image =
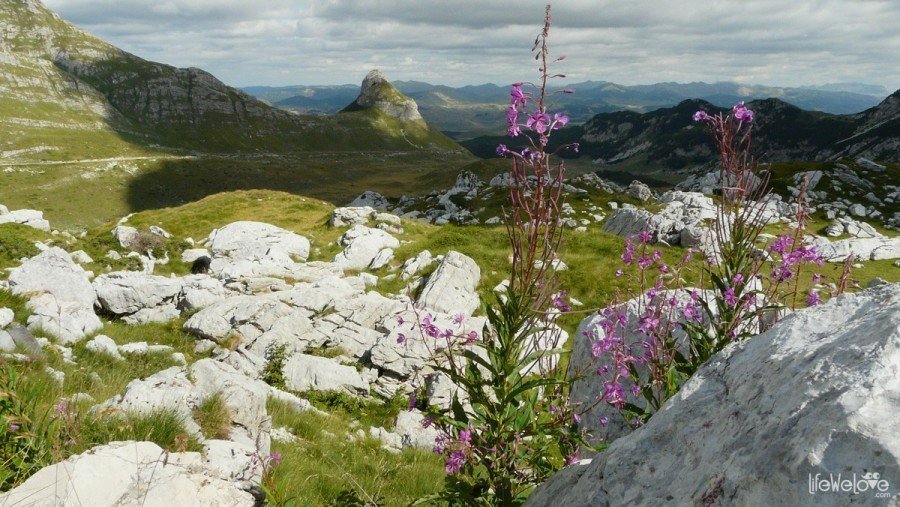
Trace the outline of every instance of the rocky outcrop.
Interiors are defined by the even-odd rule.
[[[900,237],[875,237],[869,238],[865,237],[851,238],[830,242],[826,238],[814,237],[812,242],[826,261],[836,263],[845,261],[848,256],[853,255],[859,261],[873,260],[890,260],[900,258]]]
[[[341,236],[339,243],[345,247],[343,251],[336,255],[333,262],[344,269],[362,270],[367,269],[378,269],[384,266],[393,259],[393,252],[400,244],[398,240],[383,230],[370,228],[362,225],[356,225]]]
[[[28,307],[33,313],[28,319],[28,328],[34,330],[41,330],[56,337],[64,344],[76,342],[102,328],[102,323],[93,310],[96,295],[85,270],[73,261],[69,254],[60,248],[53,247],[27,260],[9,273],[9,287],[14,294],[28,298]]]
[[[476,291],[480,280],[481,272],[479,266],[470,258],[456,251],[450,251],[445,256],[434,272],[430,276],[417,300],[417,307],[426,308],[445,313],[452,314],[460,313],[466,316],[471,316],[480,305],[480,300]]]
[[[304,261],[309,257],[310,243],[306,238],[297,234],[269,224],[258,222],[243,221],[232,223],[211,232],[207,240],[212,254],[211,271],[225,277],[258,276],[266,276],[273,272],[279,272],[299,261]]]
[[[878,504],[897,500],[895,483],[900,472],[900,422],[891,415],[900,409],[900,284],[885,284],[861,293],[842,295],[821,306],[795,312],[763,334],[726,348],[707,362],[645,426],[617,440],[595,457],[559,471],[529,499],[529,505],[559,504],[577,506],[636,504],[659,505],[669,503],[713,505],[811,505]],[[869,488],[856,494],[816,489],[819,480],[851,479],[854,473],[859,480],[871,480]],[[876,497],[877,491],[887,491],[887,497]]]
[[[388,115],[402,121],[413,121],[424,122],[417,105],[414,100],[401,94],[385,77],[378,69],[369,72],[363,80],[359,96],[349,109],[358,108],[356,109],[376,108]]]
[[[236,507],[256,505],[252,495],[237,488],[233,482],[205,464],[202,455],[196,452],[170,453],[151,442],[112,442],[71,457],[63,462],[43,468],[17,488],[0,495],[0,505],[145,505],[149,506],[210,505]]]
[[[0,205],[0,224],[7,223],[16,223],[44,231],[50,231],[50,224],[43,216],[43,212],[35,210],[23,209],[10,211],[4,206]]]

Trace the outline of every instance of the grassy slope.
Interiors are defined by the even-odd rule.
[[[286,426],[300,438],[294,443],[274,443],[274,449],[283,453],[283,461],[266,484],[271,502],[280,505],[291,501],[300,505],[357,504],[375,500],[384,505],[402,505],[438,490],[444,477],[440,460],[426,451],[387,452],[374,440],[354,436],[360,427],[389,426],[399,407],[396,400],[361,405],[321,396],[315,403],[329,414],[296,413],[277,403],[269,403],[276,427]],[[237,220],[260,220],[305,234],[313,244],[312,260],[328,260],[340,249],[333,244],[342,231],[325,225],[334,206],[326,202],[281,192],[255,190],[218,194],[182,206],[136,213],[129,223],[142,229],[158,224],[177,236],[167,245],[174,260],[186,245],[179,238],[203,239],[212,229]],[[74,347],[77,365],[66,364],[55,354],[24,368],[28,382],[51,386],[40,394],[40,410],[49,411],[60,397],[83,391],[100,401],[120,392],[130,379],[142,377],[176,364],[169,354],[158,354],[117,363],[88,352],[82,343]],[[481,293],[487,297],[491,287],[504,278],[508,254],[503,227],[472,226],[468,227],[440,226],[404,220],[405,233],[398,237],[405,242],[396,251],[398,264],[426,248],[439,255],[453,248],[473,257],[482,267]],[[611,275],[619,266],[618,256],[624,243],[622,239],[599,231],[596,225],[588,233],[567,232],[562,258],[572,269],[562,273],[562,285],[588,308],[608,304],[626,280]],[[86,422],[71,453],[112,438],[147,438],[173,450],[197,445],[185,440],[182,428],[159,413],[148,419],[90,419],[87,402],[77,409]],[[108,321],[102,331],[120,344],[137,341],[168,344],[192,362],[205,356],[193,353],[194,338],[181,330],[182,318],[166,324],[133,326]],[[110,269],[102,254],[115,246],[110,234],[111,222],[90,230],[85,238],[75,240],[29,232],[18,226],[0,226],[0,237],[17,237],[8,244],[25,250],[32,239],[59,242],[71,250],[82,248],[101,262],[86,267],[98,273]],[[854,275],[864,282],[874,276],[900,282],[900,270],[887,261],[868,263]],[[577,211],[595,204],[607,210],[611,196],[594,195],[569,201]],[[20,322],[28,315],[22,300],[0,290],[0,306],[13,307]],[[66,383],[57,389],[44,370],[47,365],[66,373]],[[402,281],[382,281],[376,289],[383,292],[402,291]],[[159,272],[185,273],[188,267],[175,260]],[[561,323],[572,333],[582,314],[566,316]],[[667,249],[666,256],[672,261],[684,253],[679,249]],[[826,265],[825,274],[837,274],[838,265]],[[10,266],[17,253],[0,260]]]

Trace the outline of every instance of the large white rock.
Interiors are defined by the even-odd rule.
[[[370,221],[373,215],[377,213],[375,209],[369,206],[351,207],[348,206],[335,208],[329,221],[329,225],[333,227],[340,227],[360,225],[364,225]]]
[[[362,376],[354,367],[343,365],[332,359],[301,354],[295,354],[286,361],[283,371],[287,388],[293,391],[317,390],[322,391],[342,391],[354,394],[369,394],[369,385]]]
[[[623,237],[628,237],[633,236],[648,228],[649,221],[653,215],[648,211],[636,208],[620,208],[613,213],[602,226],[603,231]]]
[[[151,442],[115,442],[97,447],[59,463],[43,468],[17,488],[0,495],[0,506],[126,506],[167,507],[192,505],[227,506],[231,507],[252,506],[256,503],[252,495],[239,489],[231,482],[219,478],[218,472],[205,466],[199,452],[170,453]]]
[[[93,285],[102,309],[119,317],[127,323],[138,324],[152,322],[163,322],[177,318],[180,314],[178,307],[182,284],[180,279],[151,275],[138,272],[122,271],[100,275],[94,280]]]
[[[211,270],[215,273],[226,272],[232,276],[265,275],[264,271],[291,265],[298,261],[305,261],[309,255],[310,243],[305,237],[270,224],[248,221],[239,221],[227,225],[210,233],[208,241],[212,256]]]
[[[0,307],[0,329],[3,329],[14,321],[15,317],[13,310],[4,307]]]
[[[33,313],[28,319],[29,330],[42,330],[56,337],[65,344],[75,342],[102,328],[102,323],[93,310],[96,294],[88,278],[88,273],[71,259],[68,253],[57,247],[53,247],[27,260],[9,273],[9,287],[14,294],[29,297],[28,306]]]
[[[900,411],[900,284],[886,284],[864,292],[840,296],[819,307],[797,311],[761,335],[730,346],[707,362],[645,426],[616,441],[587,464],[570,466],[554,476],[529,499],[529,504],[586,506],[630,504],[727,505],[889,505],[897,502],[896,482],[900,473],[900,419],[893,416]],[[879,499],[871,489],[854,494],[838,491],[810,491],[810,480],[838,478],[866,477],[885,481],[872,486],[886,488],[888,497]]]
[[[450,251],[445,255],[443,260],[429,278],[417,300],[417,307],[450,314],[461,313],[465,316],[470,316],[479,308],[480,300],[476,291],[481,275],[480,269],[473,259],[455,251]]]
[[[272,297],[264,296],[247,296],[243,295],[228,298],[215,303],[203,309],[189,318],[183,326],[184,330],[205,338],[220,342],[234,333],[239,336],[245,341],[251,341],[270,329],[279,318],[291,314],[293,308]]]
[[[50,224],[43,216],[43,212],[35,210],[21,209],[22,210],[7,211],[4,213],[0,213],[0,224],[5,223],[16,223],[41,230],[46,231],[50,231]]]
[[[815,237],[813,242],[824,259],[829,262],[844,262],[847,257],[852,254],[860,261],[873,260],[890,260],[900,258],[900,237],[849,238],[833,242],[821,237]]]
[[[383,230],[370,228],[362,225],[356,225],[342,235],[340,239],[340,245],[346,246],[344,250],[335,256],[334,263],[346,269],[362,270],[368,268],[377,269],[387,264],[393,257],[393,249],[399,247],[400,243],[397,239]]]

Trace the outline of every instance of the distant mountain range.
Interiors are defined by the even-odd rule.
[[[799,88],[747,85],[730,82],[710,83],[660,83],[649,85],[626,86],[602,81],[590,81],[566,86],[577,93],[554,96],[554,108],[564,110],[577,123],[585,122],[597,114],[620,111],[647,112],[676,105],[686,99],[700,99],[725,108],[739,101],[777,98],[803,109],[838,114],[853,114],[875,106],[890,93],[882,87],[855,83],[845,83]],[[396,81],[394,86],[416,101],[424,118],[431,124],[459,140],[483,134],[494,134],[503,129],[502,111],[508,98],[508,87],[491,84],[457,87],[438,85],[415,81]],[[243,90],[280,108],[306,114],[331,114],[340,110],[356,94],[356,87],[349,85],[324,86],[248,87]]]
[[[777,162],[835,160],[847,157],[861,157],[888,162],[900,162],[900,89],[875,106],[856,114],[840,115],[804,110],[779,99],[772,98],[746,103],[755,113],[753,136],[757,159],[762,163]],[[559,131],[556,143],[580,142],[580,154],[591,158],[601,167],[640,167],[646,171],[666,171],[692,169],[716,164],[714,148],[706,132],[691,119],[695,111],[704,110],[712,114],[726,110],[708,101],[694,99],[683,101],[675,106],[644,113],[625,111],[598,114],[583,124]],[[464,146],[477,155],[486,158],[495,157],[494,149],[500,142],[514,147],[523,140],[503,136],[486,136],[462,142]]]
[[[457,145],[419,118],[413,121],[384,115],[371,108],[361,108],[328,117],[296,114],[270,105],[242,91],[227,86],[207,72],[194,68],[182,69],[146,60],[121,50],[73,26],[35,0],[1,0],[0,13],[0,125],[15,126],[0,142],[0,152],[41,149],[48,157],[60,159],[125,151],[153,150],[161,147],[209,153],[359,150],[407,150],[425,148],[460,150]],[[360,90],[357,86],[344,101],[342,108],[354,101]],[[401,95],[388,84],[382,91],[395,98]]]

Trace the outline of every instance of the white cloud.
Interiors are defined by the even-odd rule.
[[[455,85],[488,82],[506,83],[526,78],[535,68],[529,57],[530,44],[542,20],[543,2],[498,0],[323,0],[302,2],[286,0],[44,0],[47,5],[80,26],[137,55],[175,65],[203,67],[232,85],[356,83],[372,65],[380,67],[391,79],[415,79]],[[894,89],[900,87],[900,33],[894,25],[900,17],[900,2],[889,0],[768,0],[711,2],[707,0],[567,0],[554,8],[553,49],[570,57],[565,68],[571,80],[607,80],[625,84],[724,80],[789,86],[840,81],[868,82]]]

